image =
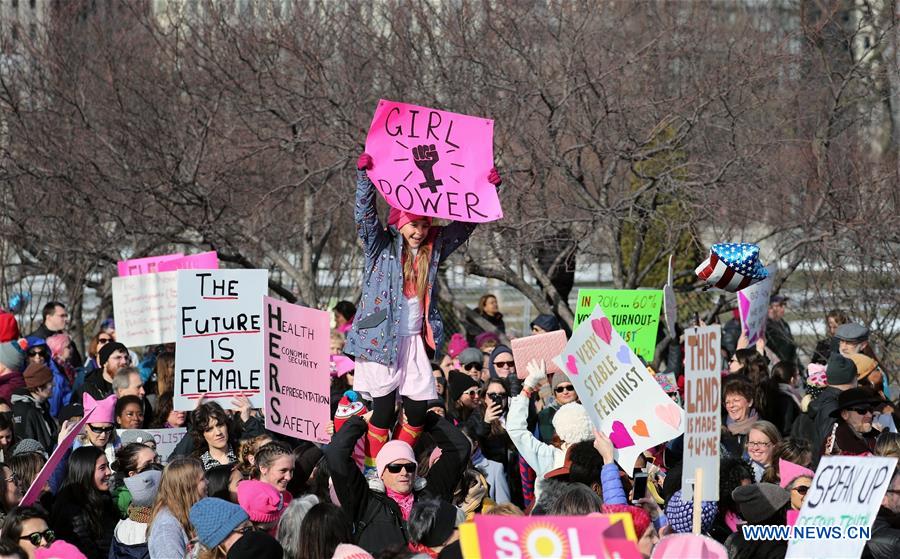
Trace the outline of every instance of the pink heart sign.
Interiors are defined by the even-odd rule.
[[[676,404],[672,403],[673,404],[661,405],[657,405],[655,408],[655,413],[659,419],[676,430],[678,429],[681,422],[681,409]]]
[[[596,335],[602,339],[606,344],[610,344],[612,329],[611,324],[608,318],[605,316],[599,319],[593,319],[591,322],[591,326]]]
[[[566,367],[569,372],[573,375],[578,375],[578,371],[576,359],[573,355],[569,355],[566,362]]]
[[[633,439],[622,422],[617,420],[613,422],[612,431],[609,436],[610,439],[616,449],[626,448],[632,446],[635,444]]]

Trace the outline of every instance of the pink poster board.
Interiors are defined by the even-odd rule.
[[[186,256],[176,259],[168,260],[159,264],[158,271],[162,272],[167,271],[174,271],[182,269],[219,269],[219,264],[216,250]]]
[[[19,503],[19,506],[29,506],[35,503],[39,498],[43,488],[47,484],[56,468],[72,445],[75,439],[81,432],[93,411],[91,408],[54,450],[47,461],[34,480]]]
[[[267,296],[263,299],[265,378],[265,425],[269,430],[299,439],[322,443],[330,443],[330,436],[325,432],[330,419],[330,388],[331,368],[328,342],[330,335],[330,312],[290,304]]]
[[[528,375],[527,366],[532,360],[545,362],[548,376],[562,371],[553,360],[563,352],[567,343],[567,339],[564,331],[559,330],[550,332],[513,339],[511,345],[516,366],[516,371],[518,378],[523,379]]]
[[[159,267],[162,263],[182,258],[184,253],[175,253],[173,254],[118,261],[117,266],[119,276],[124,276],[139,275],[153,273],[160,271]]]
[[[610,525],[610,519],[605,516],[564,517],[544,516],[531,517],[527,516],[476,515],[474,519],[477,535],[477,547],[482,558],[505,557],[528,557],[538,559],[546,559],[566,557],[607,557],[603,533]],[[460,542],[467,546],[469,542]]]
[[[367,175],[391,207],[422,215],[467,222],[487,222],[501,219],[503,215],[496,189],[486,178],[493,165],[493,120],[381,99],[377,107],[366,140],[366,152],[372,156],[375,165]]]

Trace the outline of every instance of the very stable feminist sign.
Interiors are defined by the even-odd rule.
[[[178,292],[176,374],[174,405],[176,410],[193,410],[196,406],[196,400],[203,396],[228,408],[232,399],[240,395],[247,396],[255,408],[262,408],[264,404],[262,390],[263,365],[262,301],[268,290],[267,270],[230,270],[179,270],[178,275]]]
[[[368,176],[391,207],[422,215],[467,222],[488,222],[502,218],[502,212],[495,187],[488,182],[487,177],[493,165],[493,124],[492,120],[381,99],[377,107],[366,140],[366,152],[374,158],[374,168],[368,171]]]

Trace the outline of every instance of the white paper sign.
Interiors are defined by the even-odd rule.
[[[238,395],[247,396],[255,408],[263,408],[263,357],[262,300],[268,291],[266,270],[226,270],[178,270],[178,303],[176,327],[176,365],[174,406],[176,410],[194,410],[197,399],[204,395],[208,401],[215,401],[224,407],[231,408],[231,401]]]
[[[577,328],[562,354],[553,361],[568,374],[589,416],[596,427],[610,437],[616,450],[615,459],[623,470],[631,475],[637,457],[645,450],[679,436],[684,432],[684,410],[674,403],[643,364],[615,330],[598,304],[589,317]]]
[[[770,295],[773,284],[774,273],[771,269],[769,276],[765,279],[742,290],[737,292],[739,313],[743,332],[748,335],[750,344],[754,344],[760,337],[764,336],[768,311]]]
[[[871,527],[890,483],[897,463],[897,457],[823,456],[796,522],[795,528],[811,527],[840,528],[843,537],[838,539],[834,530],[830,531],[830,537],[814,539],[797,539],[790,541],[786,558],[814,557],[818,559],[860,557],[866,543],[866,538],[853,537],[849,527]]]
[[[721,432],[721,328],[718,324],[710,326],[689,328],[685,332],[685,399],[686,421],[684,441],[684,462],[682,474],[682,488],[685,500],[692,499],[695,473],[698,468],[703,469],[701,501],[717,501],[719,497],[719,445]]]
[[[170,456],[187,432],[186,428],[183,427],[179,428],[151,429],[140,429],[153,436],[156,444],[156,451],[162,464],[166,464]],[[119,429],[116,431],[120,437],[127,430]]]
[[[176,342],[177,290],[177,272],[166,272],[116,277],[112,278],[112,286],[116,339],[128,347],[137,347]]]

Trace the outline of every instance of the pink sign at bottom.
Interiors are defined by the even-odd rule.
[[[539,517],[486,515],[476,515],[474,519],[477,533],[477,543],[481,558],[508,557],[516,557],[536,559],[552,559],[582,557],[590,557],[603,558],[607,556],[603,531],[610,527],[611,520],[606,516],[566,517],[540,516]]]
[[[81,432],[93,411],[93,409],[88,411],[85,415],[66,436],[55,449],[26,492],[18,506],[29,506],[35,503],[39,498],[45,486],[51,478],[53,473],[73,443],[75,439]]]
[[[263,297],[264,352],[265,364],[265,424],[267,429],[295,438],[320,443],[330,442],[330,436],[325,432],[330,419],[330,399],[331,365],[329,351],[330,330],[329,326],[330,314],[325,311],[298,306],[269,297]]]

